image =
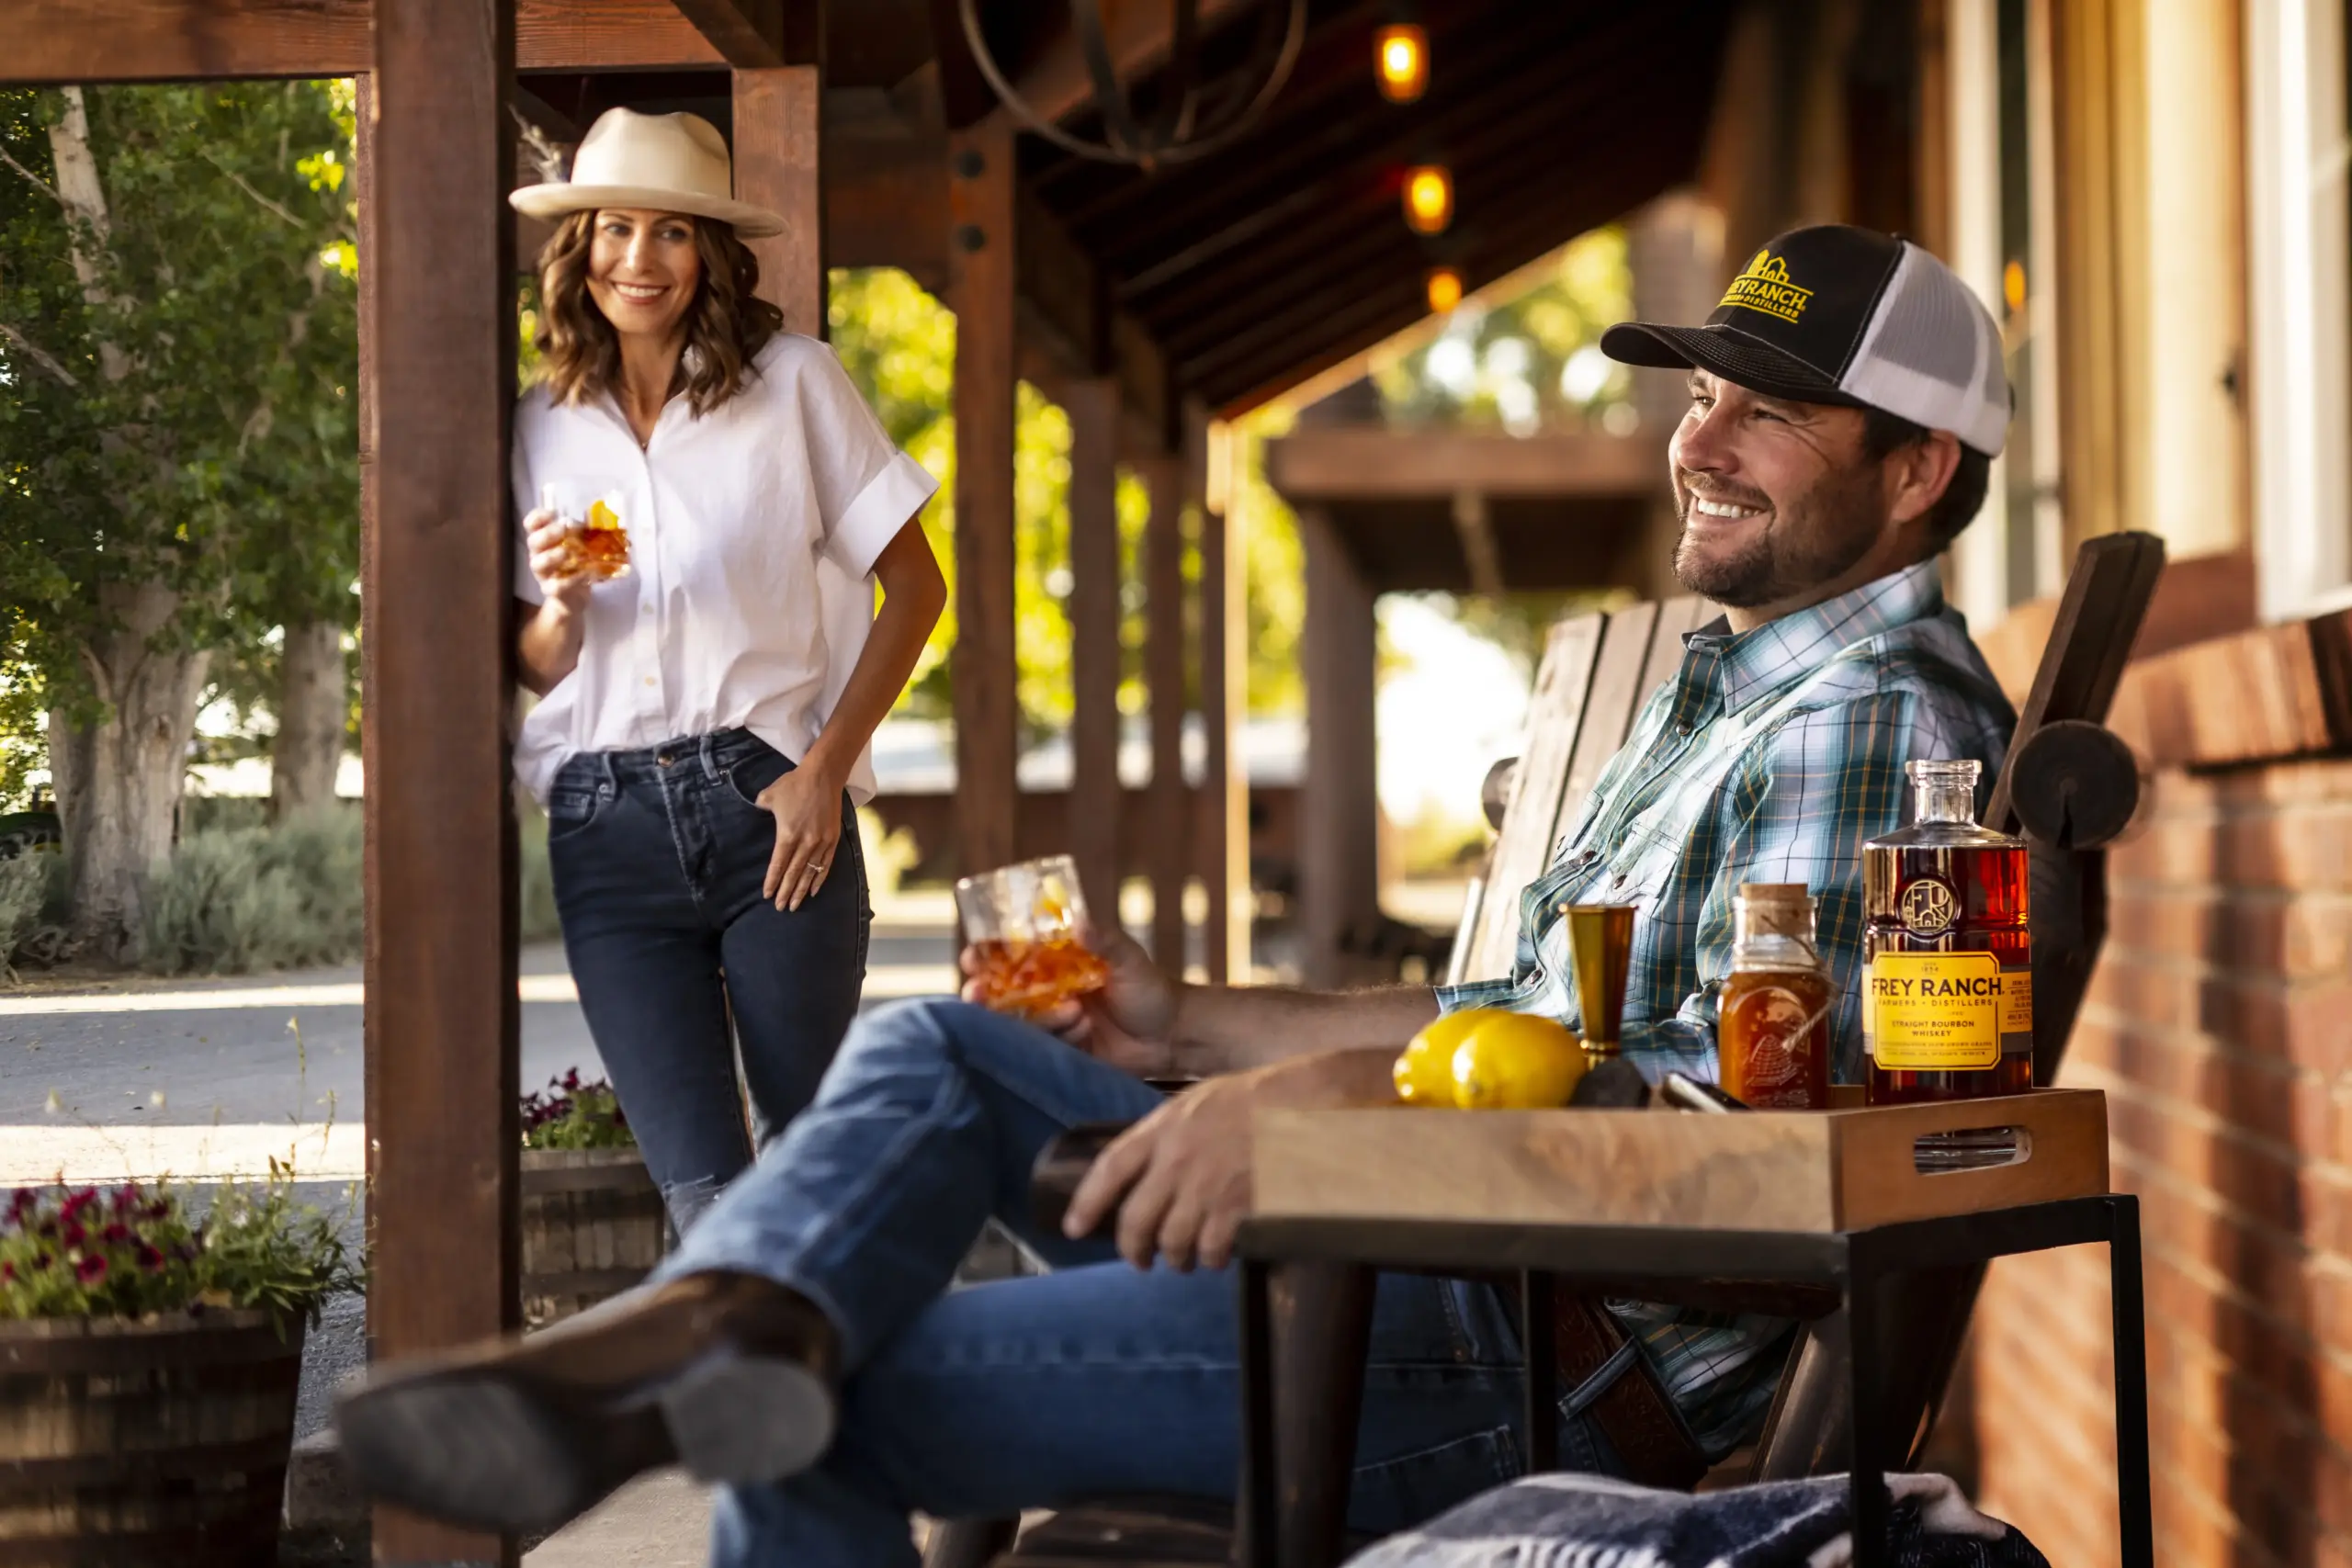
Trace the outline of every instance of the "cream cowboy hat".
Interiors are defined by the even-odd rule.
[[[576,150],[571,180],[534,185],[510,193],[510,205],[528,216],[553,220],[575,211],[605,208],[643,209],[683,213],[725,221],[744,238],[781,233],[786,220],[775,211],[733,200],[729,154],[720,133],[707,120],[686,112],[648,116],[619,107],[600,115]]]

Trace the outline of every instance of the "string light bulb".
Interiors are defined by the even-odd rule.
[[[1442,315],[1453,311],[1460,303],[1464,295],[1464,284],[1459,273],[1450,266],[1439,266],[1430,270],[1426,277],[1427,299],[1431,313]]]
[[[1408,169],[1402,189],[1404,214],[1408,226],[1417,233],[1431,236],[1442,232],[1450,226],[1453,214],[1454,196],[1450,171],[1442,164],[1423,164]]]
[[[1430,75],[1427,34],[1422,27],[1412,24],[1396,24],[1380,28],[1375,36],[1376,75],[1382,96],[1394,104],[1409,104],[1420,99],[1427,88]]]

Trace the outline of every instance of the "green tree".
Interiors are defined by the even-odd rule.
[[[45,715],[44,747],[65,820],[77,929],[90,952],[119,959],[136,951],[147,868],[169,847],[197,707],[222,648],[250,649],[289,617],[347,617],[351,552],[321,539],[356,535],[354,236],[348,192],[341,187],[350,135],[348,95],[323,82],[0,92],[0,721],[9,724],[13,766],[28,760],[30,715]]]

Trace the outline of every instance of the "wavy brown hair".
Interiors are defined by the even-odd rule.
[[[756,257],[727,222],[690,215],[702,275],[684,319],[686,342],[672,392],[684,390],[694,414],[701,416],[736,394],[752,373],[755,355],[784,328],[781,310],[754,294],[761,274]],[[575,403],[614,389],[621,373],[618,336],[590,294],[587,285],[597,210],[588,209],[566,215],[539,255],[539,322],[536,341],[541,355],[541,374],[557,403]]]

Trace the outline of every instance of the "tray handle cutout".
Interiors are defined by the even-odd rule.
[[[1919,1175],[1944,1175],[2023,1164],[2032,1157],[2032,1135],[2030,1130],[2019,1126],[1991,1126],[1922,1134],[1914,1141],[1913,1167]]]

